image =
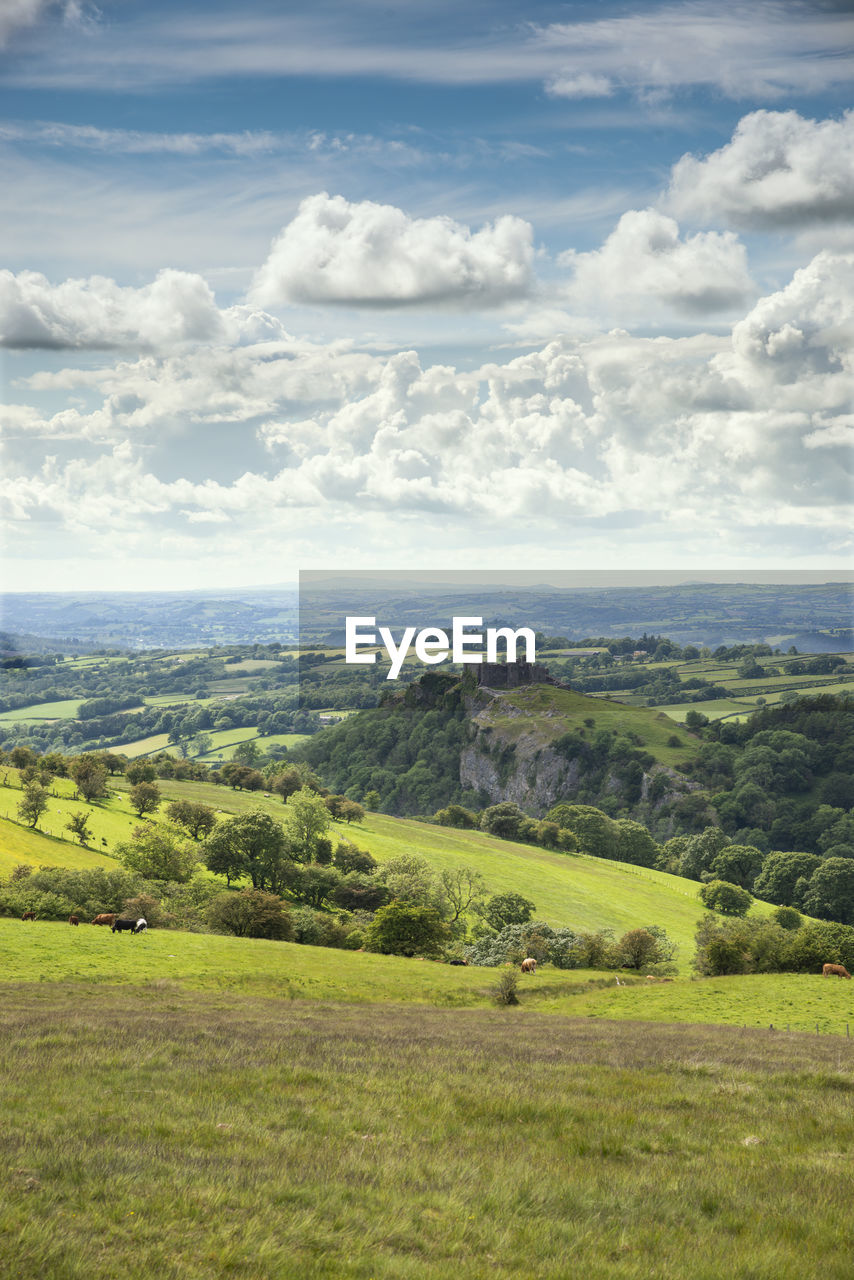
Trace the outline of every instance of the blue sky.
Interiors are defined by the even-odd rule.
[[[829,568],[849,563],[854,247],[854,24],[844,4],[613,4],[345,2],[295,4],[8,0],[0,12],[0,220],[0,393],[4,442],[5,578],[12,589],[187,587],[293,580],[298,568],[384,566],[516,568]]]

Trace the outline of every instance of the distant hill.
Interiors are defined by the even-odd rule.
[[[662,634],[681,644],[717,646],[744,643],[794,644],[803,652],[836,652],[852,647],[852,585],[847,582],[768,584],[698,582],[670,585],[564,588],[549,586],[442,585],[404,582],[390,590],[379,582],[357,583],[344,579],[302,595],[300,603],[300,634],[304,643],[343,644],[343,620],[346,615],[384,615],[395,626],[441,624],[454,615],[482,615],[487,624],[512,623],[577,640],[589,637]],[[289,642],[296,638],[298,603],[296,588],[270,587],[174,592],[114,592],[6,593],[0,596],[0,626],[14,638],[28,637],[26,648],[36,652],[39,638],[50,637],[54,648],[83,650],[101,647],[186,649],[201,645]]]

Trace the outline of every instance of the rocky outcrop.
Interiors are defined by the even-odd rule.
[[[560,714],[550,710],[540,712],[537,718],[503,698],[501,692],[480,686],[474,696],[466,697],[466,706],[474,733],[473,740],[461,751],[460,780],[463,788],[479,792],[487,803],[514,802],[532,816],[541,817],[557,802],[573,800],[584,781],[582,766],[577,758],[567,759],[552,746],[562,727]],[[648,808],[654,779],[663,777],[667,782],[656,787],[654,809],[696,787],[675,771],[662,764],[654,764],[644,773],[641,785],[641,803]],[[604,790],[618,794],[623,784],[615,774],[609,774],[604,783]]]

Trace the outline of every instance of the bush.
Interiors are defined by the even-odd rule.
[[[253,889],[245,889],[241,891],[220,891],[208,907],[207,918],[212,927],[220,932],[242,937],[254,937],[288,941],[293,939],[294,932],[289,913],[282,899],[276,895]]]
[[[700,897],[705,906],[710,910],[731,916],[742,916],[746,915],[752,904],[753,899],[748,891],[736,885],[720,880],[713,880],[702,886],[700,893]]]
[[[500,1006],[510,1006],[519,1004],[517,992],[518,976],[515,970],[508,967],[503,970],[493,991],[495,1002]]]
[[[786,930],[793,931],[801,928],[804,922],[803,917],[797,909],[789,906],[779,906],[771,913],[771,918],[779,925]]]
[[[294,932],[293,940],[304,945],[342,948],[347,946],[348,930],[345,924],[336,916],[327,913],[315,911],[308,907],[300,907],[291,914]]]
[[[139,918],[143,916],[150,927],[161,927],[171,922],[171,918],[163,909],[158,899],[151,894],[144,892],[136,896],[126,899],[122,908],[123,915]]]
[[[73,913],[89,919],[104,911],[120,912],[126,899],[143,891],[145,883],[140,876],[131,874],[123,870],[84,869],[79,870],[59,867],[42,867],[23,878],[16,876],[0,888],[0,910],[6,914],[19,915],[32,906],[41,918],[62,919]]]
[[[410,956],[421,954],[437,954],[447,940],[448,932],[437,910],[433,907],[408,904],[395,900],[378,910],[366,933],[365,946],[367,950],[388,954],[398,954]]]

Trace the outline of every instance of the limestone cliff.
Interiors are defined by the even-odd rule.
[[[590,786],[589,770],[580,756],[569,757],[563,745],[568,730],[574,726],[571,700],[583,697],[567,690],[538,685],[514,691],[481,687],[466,697],[466,708],[475,736],[462,750],[460,760],[460,780],[463,787],[479,792],[488,802],[513,801],[533,816],[543,816],[556,802],[575,799],[581,786]],[[648,756],[643,769],[634,777],[632,797],[622,796],[634,807],[656,807],[694,788],[692,783],[673,768]],[[618,768],[605,767],[598,779],[599,792],[625,793],[627,785]],[[596,714],[614,714],[614,704],[594,703],[585,697],[584,702],[593,712],[579,732],[593,735]],[[662,721],[675,728],[667,718],[645,710],[650,724],[658,727]]]

